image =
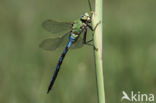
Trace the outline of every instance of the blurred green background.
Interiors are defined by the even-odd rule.
[[[69,51],[64,61],[53,89],[48,95],[46,93],[51,77],[63,48],[59,50],[52,52],[42,50],[38,46],[42,40],[52,35],[41,28],[41,22],[47,19],[53,19],[59,21],[72,21],[79,18],[84,12],[89,11],[87,0],[0,0],[0,103],[97,103],[96,77],[95,74],[93,51],[91,47],[84,46],[83,48]],[[156,0],[103,0],[104,7],[103,10],[104,27],[103,32],[103,46],[104,50],[103,52],[104,74],[106,98],[106,103],[120,103],[123,90],[130,94],[131,91],[149,94],[150,93],[156,94],[156,17]],[[128,103],[126,100],[124,103]],[[94,1],[92,0],[92,5]]]

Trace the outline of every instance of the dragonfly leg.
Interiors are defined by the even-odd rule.
[[[96,50],[98,50],[95,46],[94,44],[91,44],[89,43],[93,41],[93,37],[92,38],[91,40],[87,41],[86,42],[87,29],[84,29],[84,33],[83,44],[90,46],[91,46]],[[93,36],[93,33],[92,35]]]
[[[97,52],[98,48],[96,48],[94,44],[90,44],[91,41],[92,43],[93,39],[90,40],[86,42],[86,45],[91,46],[95,49],[93,50],[96,50]]]
[[[89,44],[89,42],[93,41],[93,39],[88,41],[86,41],[87,29],[84,29],[84,35],[83,40],[83,44]]]
[[[89,40],[85,43],[89,43],[93,41],[93,39]]]
[[[91,46],[95,49],[93,50],[96,50],[97,52],[98,48],[96,48],[94,44],[87,43],[85,45]]]
[[[97,27],[101,22],[100,20],[95,26],[94,28],[90,25],[89,24],[87,25],[90,29],[91,31],[95,31]]]

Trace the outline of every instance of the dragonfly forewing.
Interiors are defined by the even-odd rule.
[[[66,32],[64,31],[69,32],[70,31],[72,27],[72,23],[66,22],[60,22],[52,20],[47,20],[43,22],[42,25],[44,29],[50,32],[55,35],[59,34],[59,36],[61,32]]]

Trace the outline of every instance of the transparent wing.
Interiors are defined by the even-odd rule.
[[[51,51],[55,50],[59,47],[65,47],[69,41],[69,32],[65,34],[61,37],[55,38],[50,38],[44,40],[44,42],[43,40],[39,46],[41,48],[45,50]],[[83,45],[83,40],[81,36],[80,36],[76,42],[72,44],[71,49],[74,49],[83,47],[84,43]]]
[[[85,44],[83,42],[83,35],[84,37],[83,31],[82,33],[76,42],[72,44],[71,48],[74,49],[78,48],[82,48]],[[92,45],[93,41],[92,38],[93,40],[93,36],[92,31],[88,31],[87,34],[87,42],[90,41],[89,44],[86,44],[92,46],[93,44]]]
[[[75,49],[83,47],[84,43],[83,45],[83,40],[81,36],[80,36],[76,42],[72,44],[71,49]]]
[[[60,22],[52,20],[47,20],[43,22],[42,25],[44,29],[52,33],[52,34],[56,34],[57,33],[58,34],[65,31],[70,31],[71,27],[72,27],[72,23],[64,22]]]
[[[69,38],[69,32],[65,34],[61,37],[55,38],[50,38],[44,40],[44,42],[43,40],[39,46],[41,48],[45,50],[51,51],[55,50],[59,47],[65,45],[67,45],[68,40],[69,42],[68,36]]]

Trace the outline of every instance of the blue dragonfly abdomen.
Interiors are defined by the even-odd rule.
[[[61,57],[60,57],[56,67],[52,78],[47,92],[48,94],[51,89],[56,79],[58,73],[60,69],[60,67],[62,63],[64,58],[67,53],[73,42],[75,42],[76,38],[72,35],[71,34],[69,41],[62,54]]]

